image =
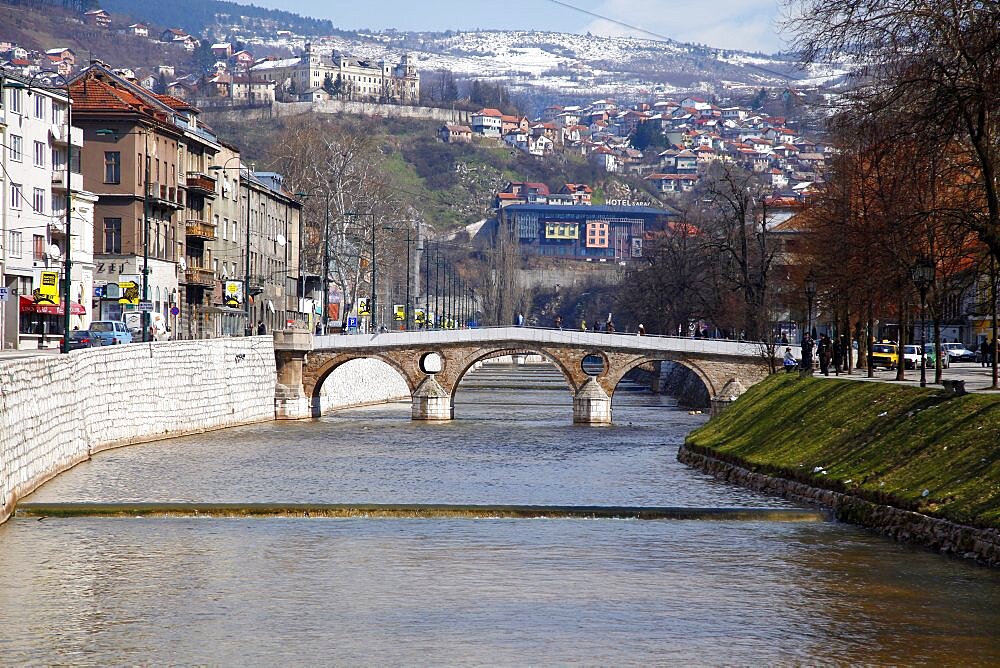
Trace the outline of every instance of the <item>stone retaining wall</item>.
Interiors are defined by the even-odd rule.
[[[797,501],[822,505],[833,510],[837,519],[867,527],[902,542],[918,544],[941,552],[978,560],[994,567],[1000,567],[1000,530],[971,527],[882,504],[874,503],[852,495],[814,487],[792,480],[758,473],[734,463],[715,458],[700,448],[685,444],[679,450],[678,461],[706,472],[717,478],[768,494],[774,494]]]
[[[321,409],[324,413],[335,409],[382,403],[398,400],[409,400],[411,396],[406,383],[400,374],[387,364],[376,359],[356,359],[347,362],[335,370],[324,383],[321,389]]]
[[[38,488],[42,483],[105,448],[274,419],[275,361],[271,336],[124,345],[0,362],[0,523],[8,518],[18,500]]]

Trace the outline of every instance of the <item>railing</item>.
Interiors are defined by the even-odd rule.
[[[186,180],[187,188],[208,196],[215,196],[215,191],[216,181],[214,177],[199,173],[189,173]]]
[[[186,221],[186,236],[198,238],[209,241],[216,240],[216,226],[212,223],[199,220],[192,220],[190,219]]]
[[[208,286],[209,287],[214,286],[215,282],[215,276],[212,270],[196,267],[189,267],[185,272],[185,280],[187,284],[192,285]]]

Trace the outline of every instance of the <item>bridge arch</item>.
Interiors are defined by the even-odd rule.
[[[699,380],[706,393],[706,401],[717,394],[716,384],[710,374],[695,360],[666,355],[656,355],[634,360],[623,365],[620,374],[616,372],[617,380],[609,395],[613,400],[614,394],[622,380],[632,371],[646,364],[664,362],[680,366],[687,370],[693,377]],[[695,407],[708,407],[706,402],[705,406],[699,405]]]
[[[404,383],[409,394],[413,393],[420,381],[412,375],[412,370],[408,369],[391,355],[360,351],[358,352],[348,352],[336,354],[325,360],[315,367],[309,378],[304,378],[303,388],[311,403],[311,409],[312,417],[321,417],[323,409],[322,404],[322,391],[325,383],[334,373],[338,369],[350,362],[361,360],[375,360],[385,365],[395,371]]]
[[[456,395],[460,386],[461,382],[474,366],[480,362],[490,359],[511,355],[538,355],[553,364],[560,372],[566,382],[566,386],[571,395],[575,393],[578,388],[578,381],[562,361],[554,357],[551,353],[539,348],[499,348],[491,351],[480,351],[470,359],[466,361],[455,377],[452,392],[452,398]]]

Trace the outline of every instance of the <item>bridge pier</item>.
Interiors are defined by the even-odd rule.
[[[601,386],[591,376],[575,395],[573,401],[573,423],[578,424],[612,424],[611,399]]]
[[[307,419],[313,416],[310,398],[305,395],[303,384],[303,368],[307,354],[312,348],[312,338],[309,332],[293,330],[274,331],[273,337],[276,361],[275,412],[275,419],[282,420]]]
[[[412,420],[431,421],[448,421],[454,419],[454,408],[451,394],[444,389],[437,381],[433,374],[427,376],[418,386],[412,395],[412,405],[411,416]]]

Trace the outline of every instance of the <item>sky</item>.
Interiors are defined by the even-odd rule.
[[[431,31],[489,29],[534,29],[619,36],[655,38],[640,31],[594,17],[565,6],[562,2],[680,41],[706,44],[714,47],[754,51],[775,52],[787,46],[778,35],[779,0],[558,0],[505,0],[501,2],[477,0],[341,0],[251,0],[253,4],[331,20],[338,28],[353,29],[362,28]]]

